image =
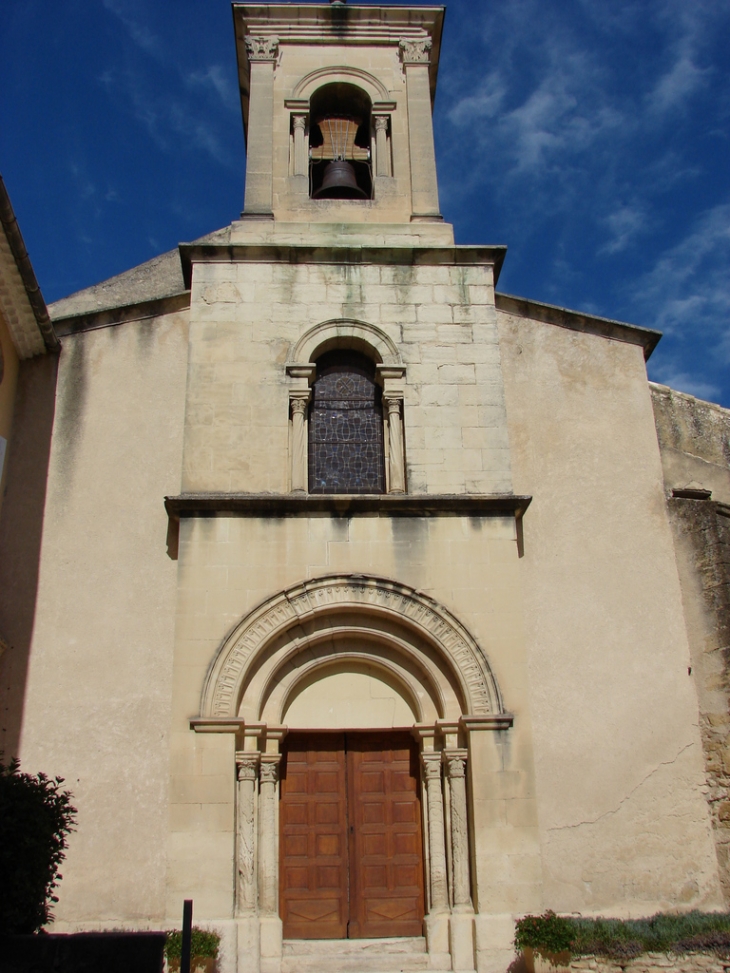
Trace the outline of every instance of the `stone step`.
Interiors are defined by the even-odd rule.
[[[412,938],[366,939],[354,940],[284,940],[281,973],[416,973],[429,969],[429,961],[424,938]]]

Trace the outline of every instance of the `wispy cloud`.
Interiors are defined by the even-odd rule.
[[[610,255],[624,250],[634,242],[637,236],[647,231],[647,217],[644,208],[640,205],[622,205],[605,217],[604,223],[610,234],[608,241],[598,250],[599,255],[605,254]]]
[[[160,42],[147,25],[138,21],[131,12],[128,5],[121,0],[103,0],[104,8],[117,17],[126,29],[132,41],[145,52],[156,57],[160,56],[162,49]]]
[[[221,65],[215,64],[210,66],[205,70],[200,70],[189,73],[186,78],[186,82],[189,87],[210,89],[216,93],[226,108],[237,110],[237,93]]]
[[[631,287],[635,301],[644,305],[651,314],[651,325],[668,332],[686,329],[710,329],[716,334],[718,345],[725,345],[730,334],[730,276],[727,271],[730,264],[730,203],[721,203],[701,215],[684,238],[661,255],[651,270],[638,278]]]

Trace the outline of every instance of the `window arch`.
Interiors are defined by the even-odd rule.
[[[377,494],[385,492],[385,462],[381,390],[376,381],[375,364],[365,356],[356,352],[338,350],[322,355],[316,363],[316,377],[313,383],[308,426],[308,465],[309,492],[323,494]]]

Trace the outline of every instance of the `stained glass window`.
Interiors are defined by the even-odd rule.
[[[322,356],[318,362],[309,419],[309,493],[336,493],[375,494],[384,492],[384,458],[383,425],[380,389],[375,381],[375,368],[372,362],[358,353],[337,351]]]

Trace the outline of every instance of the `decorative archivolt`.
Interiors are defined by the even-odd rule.
[[[401,357],[395,342],[381,329],[369,323],[351,319],[332,319],[317,324],[306,332],[299,340],[293,350],[291,361],[297,363],[306,363],[314,361],[323,352],[340,347],[362,350],[380,364],[393,365],[401,365]]]
[[[220,648],[209,670],[201,701],[201,718],[236,719],[244,708],[248,719],[261,718],[264,708],[282,711],[301,677],[308,676],[317,665],[326,666],[347,657],[388,669],[415,700],[420,693],[436,711],[436,716],[451,719],[466,715],[482,716],[504,713],[500,691],[483,651],[462,624],[442,605],[412,588],[390,580],[360,575],[335,575],[307,581],[284,590],[257,607],[235,629]]]
[[[391,101],[391,95],[379,79],[368,72],[355,67],[340,65],[320,68],[311,72],[299,80],[292,91],[291,100],[301,101],[310,99],[312,94],[324,83],[343,82],[357,85],[366,91],[372,103],[382,102],[386,103]]]

